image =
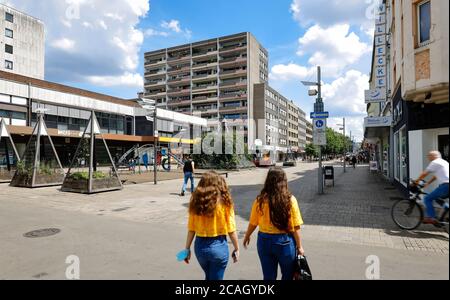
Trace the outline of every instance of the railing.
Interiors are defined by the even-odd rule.
[[[161,85],[166,84],[166,81],[150,81],[145,83],[146,86]]]
[[[242,48],[246,48],[247,46],[247,44],[245,43],[240,43],[238,44],[228,45],[220,47],[220,51],[228,51]]]
[[[190,76],[185,76],[187,77],[175,78],[169,79],[168,82],[172,83],[184,81],[188,81],[190,80]]]
[[[168,61],[166,60],[155,60],[149,61],[148,59],[145,63],[145,65],[152,65],[156,64],[165,63]]]
[[[245,80],[243,81],[239,81],[227,82],[223,82],[219,85],[222,87],[236,86],[243,85],[247,85],[247,81]]]
[[[190,93],[190,89],[172,89],[167,92],[168,94],[183,93]]]
[[[191,67],[193,68],[206,67],[210,65],[217,64],[217,61],[212,61],[214,62],[208,62],[195,64]]]
[[[232,94],[220,95],[219,99],[220,98],[222,100],[227,99],[231,99],[246,98],[247,96],[247,94],[244,94],[241,93],[237,94]]]
[[[248,70],[240,69],[234,69],[236,70],[222,71],[219,73],[222,75],[234,74],[241,73],[246,73],[247,71]]]
[[[193,52],[192,57],[196,57],[210,54],[213,55],[211,54],[215,54],[217,53],[217,49],[209,51],[205,51],[194,53]]]
[[[187,59],[191,58],[190,54],[185,54],[187,55],[173,57],[169,57],[167,61],[170,62],[171,62],[179,60]]]
[[[196,79],[205,78],[207,77],[217,75],[215,74],[198,74],[200,75],[195,75],[191,78]]]
[[[164,70],[159,70],[155,71],[149,71],[145,72],[145,75],[154,75],[165,74],[166,71]]]
[[[202,85],[200,86],[196,86],[191,89],[194,90],[199,90],[203,89],[216,88],[219,86],[217,85]]]

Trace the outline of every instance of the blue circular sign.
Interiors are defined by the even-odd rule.
[[[316,123],[316,127],[318,128],[322,128],[324,125],[324,121],[322,120],[317,120]]]

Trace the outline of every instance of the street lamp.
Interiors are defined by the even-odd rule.
[[[158,138],[157,121],[157,114],[156,101],[152,99],[140,96],[138,103],[140,104],[142,108],[146,110],[146,111],[150,114],[146,115],[146,119],[151,122],[153,122],[153,127],[154,155],[153,163],[154,167],[154,183],[156,186],[157,182],[157,142]]]
[[[312,96],[316,96],[317,95],[316,101],[314,107],[314,111],[315,113],[319,113],[324,112],[324,105],[321,96],[321,91],[322,87],[321,80],[321,68],[319,65],[317,68],[317,76],[318,74],[317,82],[302,81],[303,86],[309,86],[309,87],[313,86],[317,87],[317,90],[309,90],[308,95]],[[324,191],[324,182],[322,166],[322,147],[323,146],[319,145],[319,157],[318,180],[318,193],[323,195]]]
[[[339,129],[342,130],[343,130],[344,140],[344,151],[343,164],[344,174],[346,171],[346,151],[347,153],[346,147],[347,143],[346,138],[346,129],[345,131],[346,120],[347,119],[343,118],[343,124],[337,124],[337,126],[341,126],[343,127]]]

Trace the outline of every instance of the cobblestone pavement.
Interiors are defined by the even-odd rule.
[[[356,245],[375,246],[418,251],[429,251],[448,254],[449,245],[448,234],[431,226],[423,226],[413,232],[402,231],[397,228],[390,217],[390,210],[395,198],[401,197],[400,193],[394,189],[380,176],[369,173],[367,166],[360,166],[354,170],[349,168],[345,174],[340,166],[336,166],[336,178],[334,187],[326,187],[324,196],[317,195],[317,163],[301,163],[298,167],[286,168],[291,190],[298,199],[305,223],[303,234],[305,240],[330,241]],[[189,196],[183,198],[178,195],[182,182],[178,179],[158,183],[156,187],[150,183],[127,186],[121,191],[91,195],[84,195],[60,192],[56,187],[29,190],[0,185],[0,200],[22,203],[61,210],[75,211],[100,216],[110,216],[139,222],[186,225]],[[241,238],[247,227],[252,203],[262,187],[267,170],[258,169],[250,171],[244,171],[231,174],[228,180],[235,201],[237,221]]]

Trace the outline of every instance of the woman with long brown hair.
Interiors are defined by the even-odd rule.
[[[263,189],[253,204],[249,225],[243,242],[246,249],[249,244],[251,235],[259,225],[259,231],[257,244],[258,252],[262,267],[264,280],[277,280],[278,265],[280,265],[282,274],[282,280],[292,280],[294,273],[294,265],[296,254],[304,255],[304,251],[301,242],[300,227],[303,223],[297,200],[288,189],[287,175],[281,167],[274,167],[269,170]]]
[[[184,262],[189,263],[191,256],[190,249],[195,236],[195,254],[204,272],[206,280],[222,280],[229,260],[229,252],[227,240],[228,234],[234,246],[233,259],[236,264],[239,258],[239,247],[237,235],[233,200],[227,185],[225,179],[215,172],[209,172],[204,174],[197,187],[191,197],[189,209],[188,236],[187,234],[186,248],[188,255]]]

